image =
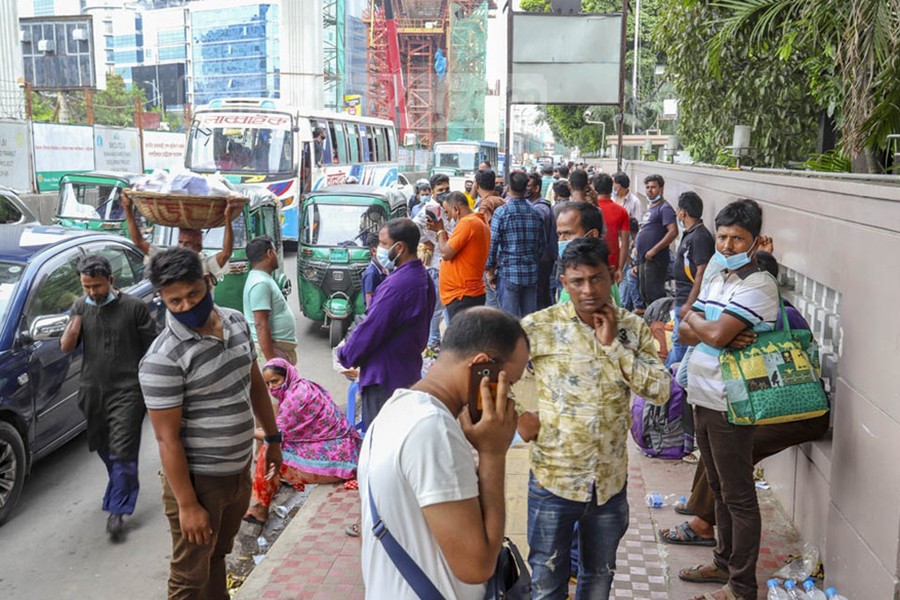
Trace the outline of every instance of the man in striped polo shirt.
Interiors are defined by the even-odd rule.
[[[281,461],[280,437],[267,389],[257,365],[255,349],[248,326],[241,313],[213,305],[211,287],[197,253],[177,247],[152,258],[150,279],[167,307],[166,326],[142,360],[139,370],[141,387],[160,449],[164,508],[172,534],[173,545],[168,592],[169,600],[227,599],[225,557],[230,551],[251,497],[250,466],[254,434],[254,415],[264,429],[269,473],[279,472]]]

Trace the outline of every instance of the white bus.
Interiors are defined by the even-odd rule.
[[[472,180],[480,162],[488,162],[496,175],[502,176],[503,171],[498,169],[498,146],[495,142],[479,141],[456,141],[452,142],[436,142],[433,147],[433,165],[430,175],[445,174],[449,176],[451,189],[461,191],[466,180]]]
[[[394,186],[398,183],[398,154],[395,130],[392,121],[321,111],[306,110],[288,106],[272,99],[217,99],[194,113],[188,139],[185,167],[197,173],[220,172],[232,182],[265,187],[282,201],[282,228],[284,240],[298,242],[298,209],[303,195],[326,186],[346,183],[351,176],[363,185]],[[313,131],[321,127],[326,135],[323,143],[313,142]]]

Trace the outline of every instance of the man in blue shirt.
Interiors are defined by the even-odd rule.
[[[411,219],[395,219],[388,222],[379,232],[380,249],[388,248],[384,267],[391,273],[377,289],[365,318],[350,335],[345,344],[338,352],[338,360],[346,369],[358,367],[363,421],[367,427],[396,389],[410,387],[420,379],[422,367],[422,353],[426,346],[431,319],[436,300],[436,289],[416,253],[420,237],[419,229]]]
[[[675,212],[671,205],[663,199],[664,181],[662,176],[654,174],[646,177],[644,181],[649,207],[643,218],[640,229],[635,240],[635,246],[637,258],[637,273],[641,298],[647,308],[656,300],[666,295],[665,286],[670,263],[670,254],[669,247],[678,235]]]
[[[388,275],[385,267],[379,262],[378,255],[378,248],[380,247],[379,236],[373,233],[369,233],[366,238],[366,244],[370,251],[372,260],[362,274],[362,286],[366,308],[367,311],[374,296],[375,292]]]
[[[545,236],[541,214],[530,205],[525,198],[529,178],[524,172],[516,171],[509,175],[509,201],[495,211],[491,223],[491,248],[486,268],[489,286],[497,290],[501,308],[514,316],[522,317],[536,311],[539,262],[547,242]]]

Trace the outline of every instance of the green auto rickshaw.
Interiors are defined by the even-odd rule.
[[[299,238],[297,260],[299,301],[302,312],[309,319],[322,322],[324,328],[328,329],[330,344],[335,346],[342,340],[355,316],[363,315],[366,309],[361,276],[371,260],[371,254],[365,243],[369,233],[377,235],[382,226],[390,219],[407,216],[407,199],[397,189],[350,184],[330,187],[305,195],[300,207]]]
[[[246,252],[247,243],[253,238],[264,235],[271,238],[278,253],[280,266],[284,263],[279,199],[270,192],[257,186],[233,185],[235,191],[249,199],[242,212],[232,223],[234,238],[232,254],[229,260],[230,269],[216,283],[213,293],[216,304],[243,312],[243,291],[248,273],[251,269]],[[224,246],[225,226],[203,230],[203,254],[212,255],[218,253]],[[156,225],[153,230],[152,243],[161,248],[170,248],[178,245],[178,228],[168,226]],[[290,294],[292,286],[289,278],[285,275],[282,266],[272,275],[286,297]]]
[[[120,202],[121,190],[131,187],[143,175],[135,173],[107,172],[88,172],[63,175],[60,180],[56,213],[53,219],[54,223],[66,228],[108,232],[128,237],[124,209]],[[135,210],[135,216],[143,229],[149,225],[139,212]]]

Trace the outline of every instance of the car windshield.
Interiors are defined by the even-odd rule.
[[[4,261],[0,263],[0,322],[6,322],[7,318],[7,314],[10,302],[14,295],[15,290],[20,280],[25,268],[25,264]]]
[[[153,244],[161,248],[170,248],[178,245],[178,234],[179,228],[173,227],[156,225],[153,230]],[[204,230],[203,241],[203,252],[222,250],[224,238],[224,227],[218,227]],[[246,246],[247,237],[246,219],[237,217],[232,223],[234,235],[234,248],[242,248]]]
[[[73,182],[65,182],[59,190],[58,217],[110,221],[121,221],[125,219],[124,210],[119,201],[121,188],[112,184],[108,184]]]
[[[384,208],[376,204],[328,204],[315,202],[308,205],[304,214],[301,238],[301,243],[316,246],[352,246],[365,247],[369,232],[377,236],[381,227],[387,220],[387,214]]]

